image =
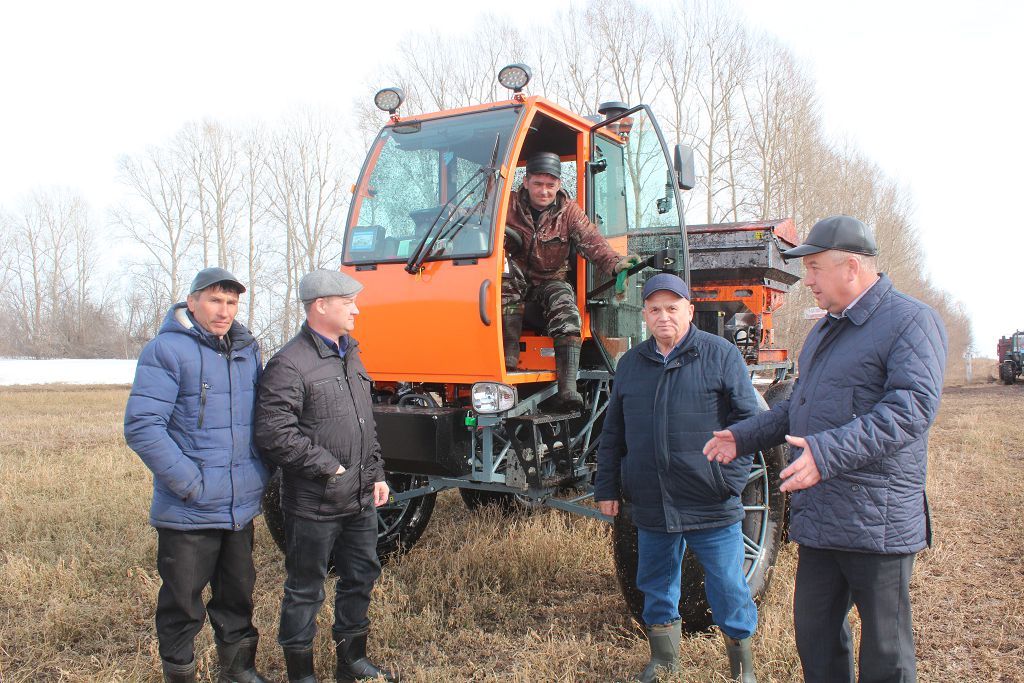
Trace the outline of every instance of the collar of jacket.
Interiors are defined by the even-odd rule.
[[[200,326],[194,323],[188,311],[186,302],[179,302],[170,309],[160,332],[178,332],[192,335],[209,347],[219,352],[224,350],[219,339]],[[255,338],[244,325],[235,320],[228,332],[231,342],[230,350],[232,354],[245,348],[255,342]]]
[[[886,274],[881,273],[879,278],[863,295],[857,303],[845,312],[845,317],[849,318],[852,323],[859,326],[865,323],[881,303],[882,298],[892,289],[892,282]]]
[[[676,367],[683,356],[689,354],[693,356],[699,355],[697,347],[696,340],[701,331],[691,324],[690,329],[681,341],[669,354],[667,358],[663,357],[657,348],[657,343],[654,337],[650,337],[638,347],[638,353],[652,361],[667,368]]]
[[[324,342],[323,338],[310,327],[307,321],[302,324],[302,330],[305,334],[306,338],[310,340],[315,347],[322,358],[347,358],[351,352],[353,352],[358,345],[357,340],[348,334],[348,339],[345,357],[340,356],[336,350],[332,349]]]
[[[541,212],[541,219],[550,211],[553,218],[558,216],[564,209],[569,197],[564,189],[560,189],[556,194],[556,199],[552,204]],[[519,209],[524,219],[531,218],[530,213],[531,204],[527,188],[524,185],[519,188],[518,195],[518,199]]]

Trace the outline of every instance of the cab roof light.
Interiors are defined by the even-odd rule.
[[[405,99],[404,91],[400,88],[396,87],[390,87],[379,90],[374,96],[374,104],[380,109],[394,116]]]
[[[521,63],[516,63],[505,66],[498,72],[498,81],[504,87],[512,90],[514,94],[519,94],[531,80],[532,72],[529,66]]]

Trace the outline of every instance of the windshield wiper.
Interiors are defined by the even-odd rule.
[[[497,169],[496,164],[500,141],[500,133],[497,133],[489,164],[478,169],[440,209],[433,222],[406,262],[405,269],[410,274],[417,274],[425,260],[433,251],[440,239],[451,239],[468,221],[476,213],[481,210],[490,195]],[[460,208],[484,183],[488,183],[483,196],[465,213],[454,221]]]

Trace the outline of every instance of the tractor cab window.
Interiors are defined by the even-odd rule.
[[[502,163],[519,114],[519,107],[506,107],[501,109],[421,121],[402,121],[384,128],[374,145],[357,187],[349,219],[344,260],[347,264],[389,261],[404,261],[422,251],[424,260],[481,256],[491,252],[493,213],[502,180],[496,170]]]

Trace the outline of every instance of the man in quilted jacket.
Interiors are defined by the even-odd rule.
[[[789,399],[776,404],[771,410],[716,432],[703,449],[709,460],[725,463],[740,454],[789,442],[792,462],[782,473],[782,490],[792,492],[789,538],[800,545],[794,603],[795,636],[806,682],[854,681],[854,668],[848,612],[856,604],[862,625],[859,665],[859,681],[914,681],[917,674],[908,587],[916,553],[929,545],[931,532],[925,490],[928,431],[939,407],[948,342],[942,321],[932,308],[896,290],[887,275],[876,273],[877,246],[867,225],[850,216],[833,216],[817,222],[802,245],[783,253],[786,258],[804,258],[805,282],[826,314],[810,331],[799,356],[799,378]]]
[[[255,391],[261,372],[261,355],[255,338],[236,320],[239,296],[246,288],[228,271],[215,267],[201,270],[193,281],[187,300],[171,307],[157,336],[143,348],[126,408],[124,429],[127,442],[153,473],[154,490],[149,520],[158,533],[157,563],[161,581],[155,620],[165,682],[186,683],[195,680],[194,639],[209,615],[220,660],[220,683],[261,683],[264,679],[254,670],[258,633],[252,622],[255,569],[252,558],[254,517],[258,514],[268,472],[252,440]],[[212,590],[212,599],[204,606],[201,594],[208,583]]]

